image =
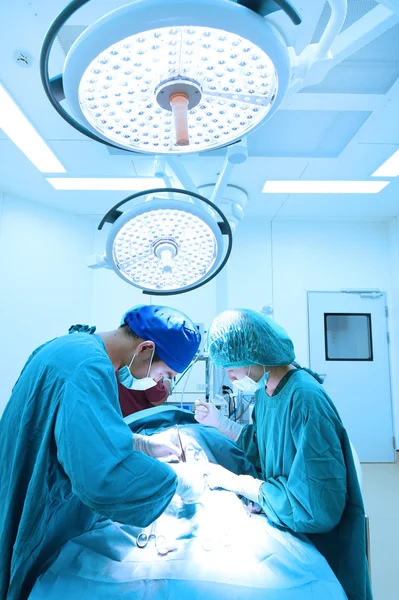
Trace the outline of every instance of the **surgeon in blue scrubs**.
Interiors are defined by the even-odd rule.
[[[196,418],[202,424],[216,427],[219,431],[235,441],[258,470],[259,478],[234,474],[218,465],[208,465],[208,483],[210,487],[219,487],[233,491],[258,504],[268,519],[277,526],[301,534],[306,534],[326,559],[340,582],[349,600],[372,600],[366,555],[365,516],[362,498],[349,439],[335,407],[323,388],[319,376],[294,363],[295,356],[293,343],[285,331],[271,319],[253,310],[241,309],[225,311],[214,319],[208,333],[208,345],[210,358],[217,367],[226,369],[232,385],[243,393],[255,397],[253,423],[243,426],[226,418],[211,404],[197,403]]]
[[[89,530],[105,518],[145,528],[162,513],[176,492],[187,502],[195,501],[204,488],[198,474],[187,472],[183,463],[173,468],[152,458],[176,454],[181,452],[167,432],[148,437],[144,435],[133,435],[123,420],[118,400],[116,371],[121,382],[131,389],[147,389],[163,378],[171,378],[188,367],[199,347],[200,336],[196,327],[186,315],[169,307],[140,305],[127,312],[120,327],[113,331],[95,334],[95,328],[77,326],[71,329],[72,334],[57,338],[36,349],[26,363],[15,385],[0,424],[0,600],[26,600],[37,578],[65,542]]]

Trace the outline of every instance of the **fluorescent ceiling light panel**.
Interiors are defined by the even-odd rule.
[[[336,181],[290,180],[283,181],[270,180],[265,183],[262,193],[303,194],[365,194],[378,193],[390,183],[386,181]]]
[[[399,175],[399,150],[398,150],[377,169],[372,175],[374,177],[395,177]]]
[[[119,190],[130,191],[137,191],[154,188],[161,188],[165,187],[164,181],[159,178],[154,178],[139,177],[135,178],[47,178],[47,180],[56,190],[81,190],[104,191],[115,191]]]
[[[0,83],[0,127],[4,132],[35,166],[40,171],[46,173],[66,173],[65,169],[30,122],[17,105],[12,98]]]

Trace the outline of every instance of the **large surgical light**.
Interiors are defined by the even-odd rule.
[[[52,44],[60,28],[71,15],[89,0],[71,3],[52,25],[43,44],[41,60],[42,81],[51,102],[67,121],[93,139],[130,151],[161,154],[178,154],[204,151],[233,143],[270,117],[279,106],[288,88],[290,77],[289,59],[286,45],[279,33],[261,15],[241,4],[252,6],[253,2],[237,3],[231,0],[137,0],[107,14],[87,28],[74,43],[67,56],[62,76],[49,80],[48,63]],[[68,103],[69,113],[59,103],[64,99]],[[286,9],[289,4],[281,1],[277,3]]]
[[[158,295],[168,295],[182,293],[201,286],[214,277],[225,265],[231,252],[232,240],[231,227],[221,211],[207,199],[195,193],[173,188],[163,189],[159,188],[132,195],[115,206],[106,214],[99,226],[100,230],[106,221],[113,223],[106,242],[106,266],[110,267],[123,279],[130,284],[142,289],[144,293]],[[146,195],[147,200],[124,212],[119,211],[120,205]],[[223,238],[225,234],[229,240],[226,248]]]

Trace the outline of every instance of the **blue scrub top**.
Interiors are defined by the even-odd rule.
[[[66,541],[91,529],[98,520],[105,518],[141,527],[147,526],[162,513],[174,495],[177,485],[176,476],[170,467],[133,450],[132,433],[123,420],[118,402],[115,373],[100,336],[79,333],[58,338],[36,349],[26,364],[15,386],[0,423],[0,599],[5,600],[23,600],[27,598],[37,577],[50,563],[53,556]]]
[[[348,437],[335,407],[323,388],[308,372],[299,368],[289,374],[270,398],[263,389],[256,392],[253,424],[245,426],[237,442],[240,447],[257,468],[260,476],[266,482],[260,487],[259,502],[268,519],[278,526],[299,533],[306,534],[326,559],[346,592],[349,600],[371,600],[372,596],[366,554],[366,526],[364,506]]]

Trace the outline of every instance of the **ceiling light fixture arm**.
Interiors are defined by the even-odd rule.
[[[197,187],[188,173],[181,160],[181,157],[177,156],[169,156],[165,158],[167,163],[174,173],[180,182],[183,189],[188,191],[197,193]],[[201,205],[197,200],[194,193],[193,202],[194,204]]]
[[[235,144],[229,147],[227,151],[223,167],[216,183],[210,201],[217,205],[222,198],[230,177],[235,165],[240,164],[246,161],[248,156],[247,147],[247,138],[244,138]]]
[[[331,9],[330,17],[326,27],[318,43],[308,45],[298,57],[293,48],[289,48],[292,70],[292,76],[290,88],[290,92],[296,92],[306,86],[318,84],[322,81],[330,69],[334,66],[333,55],[331,51],[331,47],[338,36],[346,19],[347,9],[347,0],[327,0]]]
[[[159,155],[155,155],[154,160],[154,176],[164,181],[166,188],[172,188],[173,184],[170,176],[166,172],[166,165],[165,158]],[[169,193],[168,197],[173,200],[173,195]]]

